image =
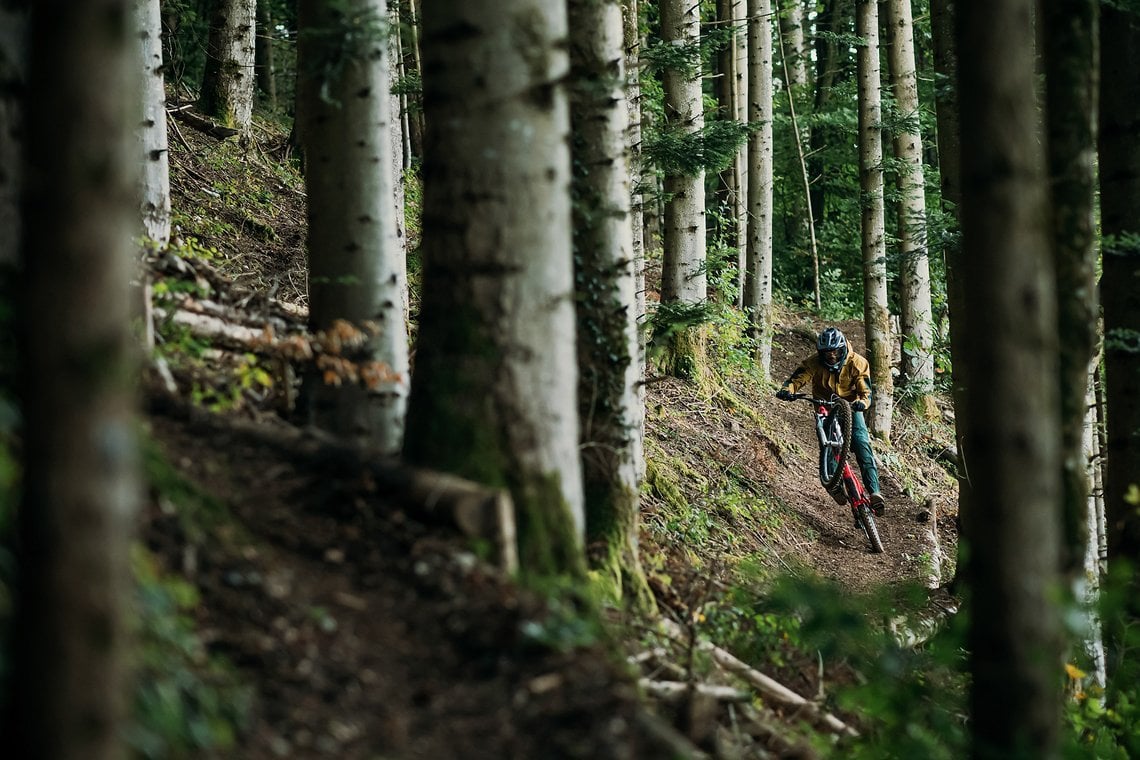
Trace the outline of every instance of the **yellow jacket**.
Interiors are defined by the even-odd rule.
[[[849,350],[847,358],[838,373],[833,373],[822,364],[817,353],[805,359],[784,384],[782,388],[794,393],[811,382],[813,397],[827,400],[836,395],[850,402],[862,401],[866,407],[870,405],[871,394],[869,362],[859,354]]]

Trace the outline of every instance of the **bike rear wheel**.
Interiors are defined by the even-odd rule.
[[[871,509],[868,504],[861,504],[857,510],[857,516],[862,527],[871,545],[873,553],[883,553],[884,549]]]
[[[836,444],[832,443],[821,444],[819,464],[819,476],[824,488],[830,490],[838,487],[843,474],[843,469],[850,447],[850,436],[852,417],[852,412],[849,402],[842,399],[836,399],[830,413],[824,423],[824,429],[829,438],[835,438],[832,434],[834,425],[838,425],[840,442]]]

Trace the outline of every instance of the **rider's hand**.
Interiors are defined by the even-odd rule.
[[[861,412],[865,410],[867,405],[862,401],[856,401],[851,404],[852,411]]]
[[[787,388],[782,388],[776,393],[776,397],[781,400],[786,401],[793,401],[792,394]]]

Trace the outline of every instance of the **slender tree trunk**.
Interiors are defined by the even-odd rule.
[[[640,8],[638,0],[623,0],[622,4],[626,86],[626,98],[629,126],[627,136],[628,169],[634,185],[631,191],[631,243],[634,257],[636,298],[636,319],[639,325],[646,315],[645,280],[645,256],[646,252],[643,220],[645,196],[642,184],[643,178],[641,112],[640,61]],[[639,329],[639,361],[644,375],[644,335]],[[639,383],[637,392],[644,405],[644,387]],[[639,465],[639,476],[644,473],[644,458]]]
[[[406,23],[404,27],[406,34],[403,40],[405,73],[410,81],[422,82],[422,71],[420,41],[420,0],[403,0],[407,3]],[[423,138],[424,128],[422,94],[422,89],[407,94],[407,136],[412,157],[423,157]]]
[[[856,34],[863,41],[858,48],[859,162],[862,208],[861,222],[864,295],[864,319],[873,390],[873,403],[867,414],[868,428],[873,435],[889,441],[893,411],[893,381],[891,373],[891,330],[887,296],[886,256],[882,159],[882,133],[877,7],[876,0],[858,0],[856,11]]]
[[[142,118],[138,134],[142,156],[141,211],[142,229],[146,236],[161,246],[169,241],[171,226],[171,210],[165,88],[164,84],[161,36],[161,19],[158,0],[135,0],[135,17],[139,25],[140,53],[143,73]]]
[[[257,87],[264,97],[266,106],[272,110],[277,108],[276,70],[274,58],[274,47],[275,31],[271,8],[268,0],[256,0],[257,24],[255,46],[255,66]]]
[[[123,738],[129,680],[127,676],[128,624],[131,589],[129,550],[139,493],[132,387],[133,366],[128,293],[139,204],[137,130],[142,82],[132,0],[39,0],[31,11],[28,92],[42,95],[26,100],[26,150],[21,295],[17,314],[23,442],[22,501],[16,513],[19,556],[9,687],[13,712],[4,745],[11,757],[109,760],[126,756]]]
[[[424,177],[423,293],[405,453],[410,461],[511,490],[519,524],[521,567],[532,573],[582,572],[584,515],[578,442],[576,341],[570,222],[569,121],[564,83],[568,75],[565,4],[533,0],[425,0],[423,40],[426,134]]]
[[[749,69],[749,122],[756,128],[750,135],[748,144],[749,188],[748,264],[746,270],[744,308],[750,312],[751,331],[757,342],[755,360],[764,378],[770,376],[773,326],[772,309],[773,220],[773,156],[772,9],[771,0],[748,0],[748,32],[750,44]]]
[[[842,0],[824,0],[815,19],[815,59],[816,67],[814,112],[819,115],[824,112],[832,96],[837,76],[839,57],[838,44],[834,34],[842,17],[840,10],[843,5]],[[811,131],[808,154],[812,157],[808,165],[812,183],[811,209],[815,223],[827,217],[827,211],[824,183],[820,181],[825,169],[821,155],[831,140],[835,130],[825,128],[821,125]],[[818,261],[813,263],[816,271],[814,289],[819,293]]]
[[[381,0],[354,0],[336,10],[321,0],[300,0],[298,17],[301,43],[299,58],[301,95],[298,121],[306,156],[306,186],[308,199],[310,327],[314,331],[345,332],[339,325],[345,321],[360,334],[361,347],[338,352],[330,348],[304,382],[310,423],[339,435],[369,443],[392,455],[400,450],[408,385],[408,359],[401,282],[403,265],[396,228],[393,180],[385,1]],[[318,64],[329,59],[345,63],[336,69]],[[354,374],[345,360],[359,367]]]
[[[410,145],[406,107],[403,119],[398,118],[401,106],[399,97],[391,87],[398,81],[397,72],[389,65],[389,135],[391,147],[388,156],[392,173],[394,228],[396,237],[395,258],[393,269],[396,276],[395,288],[399,296],[405,336],[410,316],[410,299],[408,290],[407,267],[408,244],[405,205],[404,172],[410,165],[409,155]],[[404,61],[397,44],[400,35],[391,34],[389,38],[389,61]],[[388,7],[389,23],[398,24],[400,9],[397,1]]]
[[[726,246],[733,244],[736,238],[736,211],[740,190],[735,161],[719,171],[716,190],[715,207],[717,214],[717,234]],[[736,62],[735,38],[738,32],[732,31],[729,42],[717,51],[715,89],[717,100],[717,119],[731,120],[736,118],[737,80],[735,72]],[[716,0],[716,21],[719,28],[731,29],[734,21],[733,12],[738,0]],[[741,300],[742,272],[738,270],[733,302],[739,304]]]
[[[1059,757],[1061,637],[1059,609],[1052,597],[1058,586],[1061,493],[1058,350],[1055,282],[1048,244],[1043,158],[1034,92],[1034,49],[1031,19],[1033,0],[992,0],[988,3],[963,3],[958,7],[957,48],[971,53],[959,59],[962,141],[971,148],[962,152],[962,277],[970,283],[972,308],[964,316],[964,353],[956,362],[970,397],[972,507],[986,519],[969,520],[967,575],[972,603],[968,641],[972,679],[969,699],[974,758]]]
[[[667,169],[665,183],[664,248],[661,297],[663,302],[698,303],[706,300],[706,280],[705,195],[703,170],[690,175]],[[663,74],[664,81],[666,129],[692,135],[704,127],[700,72],[668,67]],[[688,0],[664,0],[661,4],[661,36],[664,43],[681,46],[697,46],[700,40],[699,6]]]
[[[894,154],[900,165],[898,176],[899,202],[897,231],[900,259],[899,281],[902,331],[902,371],[907,383],[912,383],[920,389],[917,399],[918,407],[927,419],[934,419],[938,414],[933,397],[933,325],[931,301],[922,141],[919,122],[920,112],[914,49],[911,0],[887,0],[888,53],[893,94],[903,124],[893,136]]]
[[[1088,410],[1085,403],[1089,363],[1095,352],[1099,306],[1096,278],[1097,255],[1094,211],[1095,181],[1098,8],[1097,0],[1061,0],[1043,5],[1046,81],[1046,126],[1049,185],[1051,189],[1053,256],[1056,268],[1060,343],[1063,484],[1065,489],[1063,570],[1073,576],[1080,572],[1085,555],[1089,484],[1086,478],[1083,433]]]
[[[251,126],[254,86],[255,35],[255,12],[256,0],[213,0],[210,15],[210,28],[206,56],[206,62],[198,106],[203,113],[225,125],[246,132]]]
[[[630,178],[625,157],[630,108],[626,102],[622,12],[619,0],[567,0],[570,35],[573,227],[578,337],[580,443],[588,545],[600,548],[591,554],[592,564],[619,597],[636,609],[651,609],[654,603],[638,554],[639,464],[643,458],[644,415],[638,393],[642,376],[636,316],[636,273],[630,209]]]
[[[942,208],[955,224],[950,225],[942,240],[949,316],[949,334],[952,357],[964,356],[967,349],[963,339],[965,316],[969,307],[962,277],[961,249],[958,225],[961,200],[960,143],[960,125],[958,101],[958,62],[954,43],[955,25],[955,0],[931,0],[931,25],[934,61],[937,137]],[[969,440],[968,427],[971,416],[967,411],[968,400],[961,372],[952,373],[952,394],[955,412],[955,430],[957,451],[958,511],[959,530],[964,532],[970,516],[971,487],[969,471],[973,455]],[[955,577],[948,585],[956,585],[963,567],[965,545],[960,541]]]
[[[805,17],[803,0],[779,0],[780,12],[779,32],[782,36],[782,48],[785,52],[788,71],[787,84],[794,94],[804,90],[808,82],[807,57],[805,53],[805,37],[804,33]]]
[[[1098,496],[1092,487],[1086,489],[1084,510],[1086,539],[1083,546],[1084,552],[1082,559],[1083,575],[1077,575],[1074,597],[1082,604],[1086,620],[1082,643],[1086,659],[1092,665],[1089,681],[1103,691],[1107,684],[1105,647],[1099,611],[1101,578],[1100,550],[1103,533],[1098,505]],[[1099,464],[1098,411],[1094,386],[1097,367],[1101,364],[1098,350],[1087,368],[1085,404],[1086,410],[1081,439],[1084,479],[1087,484],[1095,483]],[[1070,497],[1066,491],[1066,500]]]
[[[737,306],[743,307],[744,274],[747,267],[748,187],[748,146],[746,140],[739,148],[734,159],[733,168],[737,190],[734,207],[736,236],[734,243],[737,250],[738,281]],[[748,124],[749,101],[748,80],[749,40],[747,30],[747,0],[733,0],[732,11],[733,24],[738,28],[735,37],[735,60],[734,67],[736,100],[734,118],[743,124]]]
[[[1118,688],[1135,683],[1140,667],[1135,641],[1127,633],[1140,619],[1140,582],[1136,570],[1140,565],[1140,518],[1136,495],[1140,480],[1140,401],[1136,382],[1140,373],[1140,290],[1136,285],[1140,270],[1140,145],[1136,139],[1136,111],[1140,98],[1140,13],[1105,4],[1101,9],[1101,78],[1099,149],[1102,249],[1101,295],[1104,315],[1107,428],[1105,495],[1110,576],[1129,579],[1127,588],[1119,591],[1126,600],[1122,618],[1111,627],[1109,677]]]
[[[20,196],[22,191],[21,160],[23,125],[23,103],[26,91],[27,61],[26,43],[27,17],[32,0],[0,3],[0,270],[15,264],[20,244]]]

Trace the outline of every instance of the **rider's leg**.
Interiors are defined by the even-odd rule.
[[[858,462],[864,487],[870,494],[879,493],[880,489],[877,469],[863,412],[854,412],[852,416],[852,446]]]

